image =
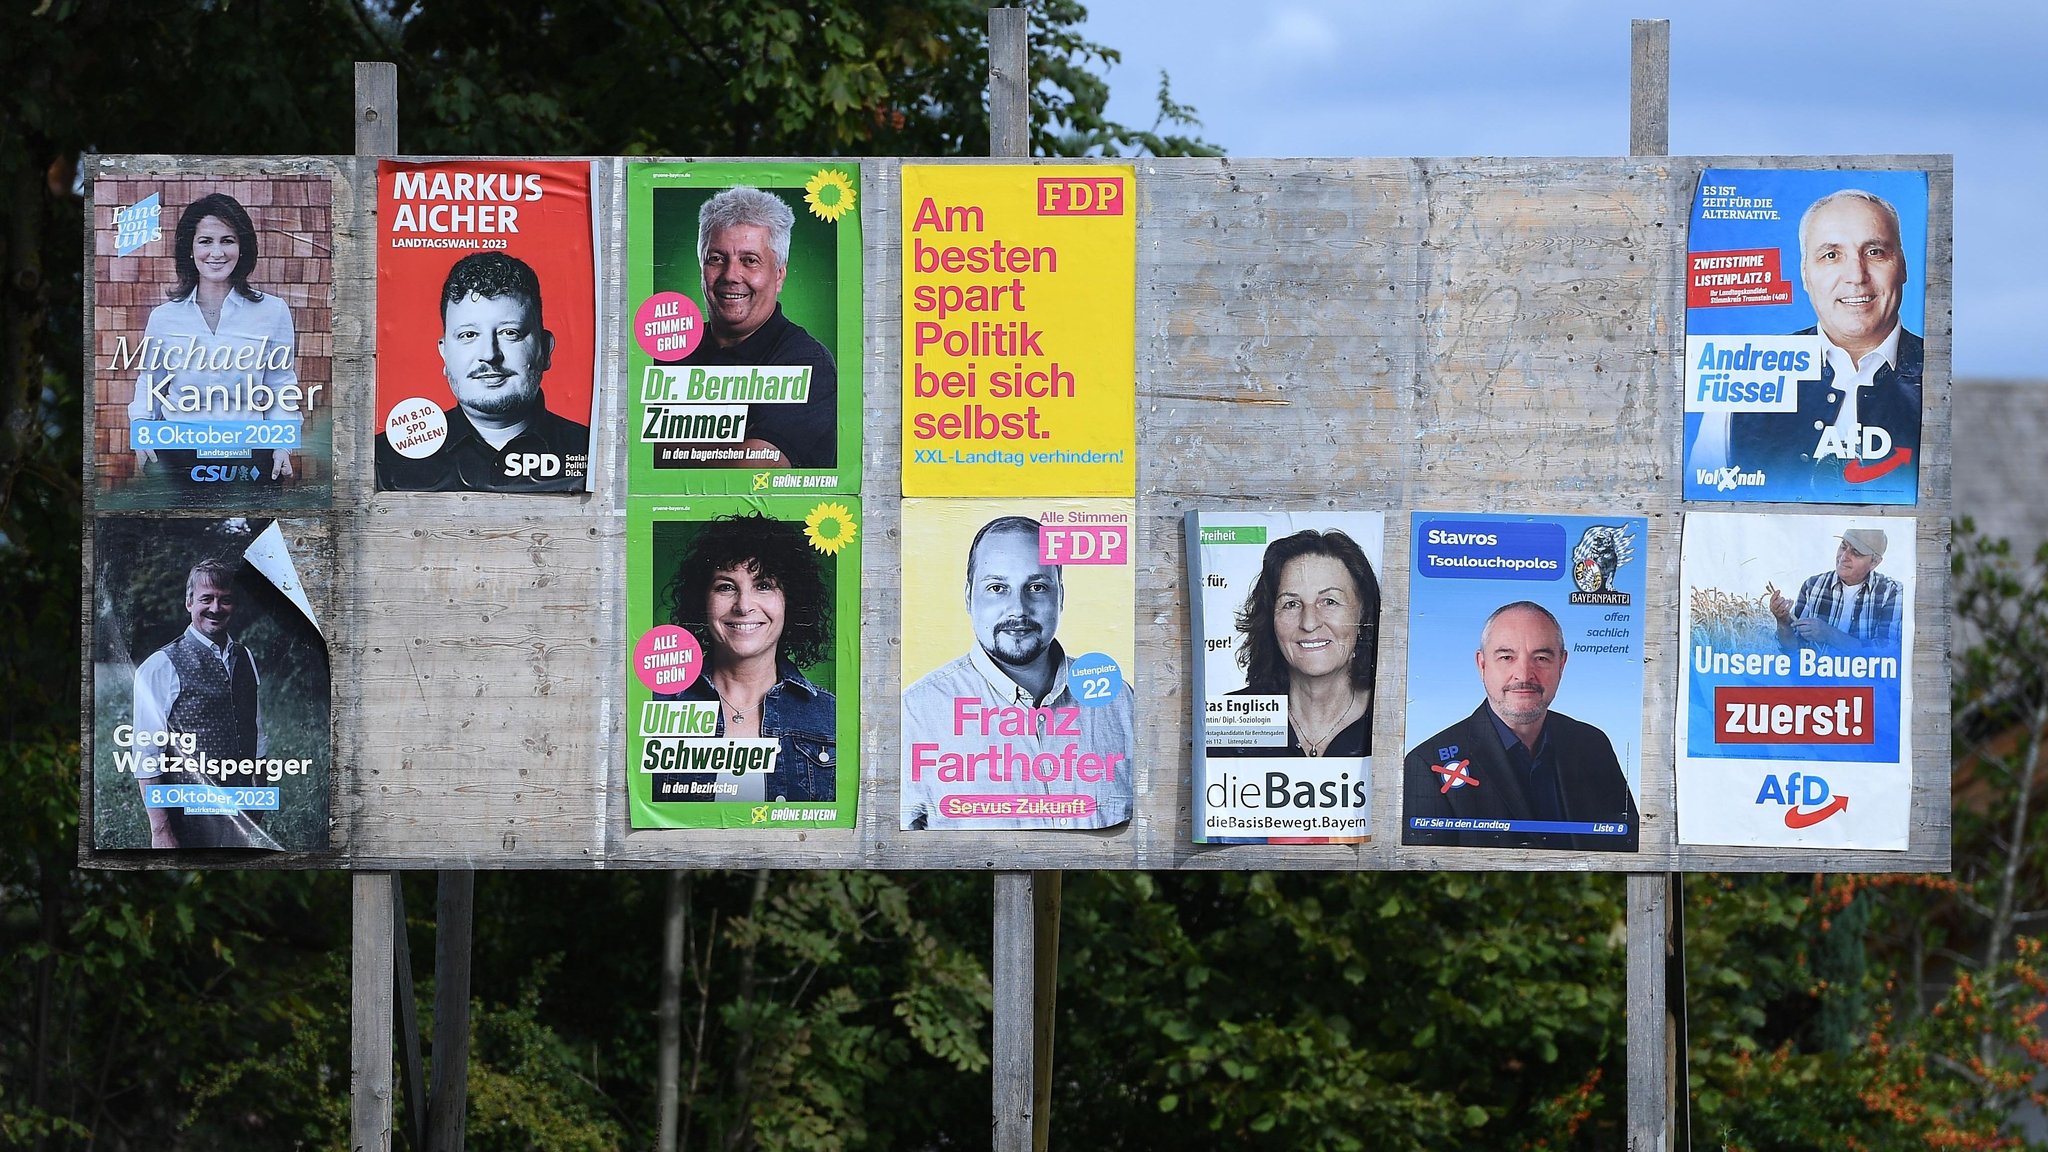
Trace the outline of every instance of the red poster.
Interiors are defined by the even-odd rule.
[[[593,165],[586,161],[449,160],[432,162],[381,161],[378,194],[376,474],[378,490],[570,493],[588,491],[596,353],[595,250],[592,209]]]

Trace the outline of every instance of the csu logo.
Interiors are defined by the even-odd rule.
[[[1759,805],[1776,804],[1785,807],[1784,822],[1788,828],[1803,829],[1817,824],[1848,808],[1849,798],[1845,795],[1833,794],[1828,782],[1820,776],[1795,772],[1783,778],[1773,775],[1766,776],[1755,803]]]
[[[256,467],[245,464],[239,465],[196,465],[190,470],[189,477],[193,482],[229,482],[258,479],[258,471]]]
[[[546,478],[558,476],[562,471],[562,462],[559,455],[551,453],[516,452],[506,454],[504,458],[504,476],[509,477],[525,477]]]

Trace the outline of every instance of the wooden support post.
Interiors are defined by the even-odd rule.
[[[1669,959],[1673,874],[1630,874],[1627,879],[1627,1061],[1626,1080],[1627,1146],[1630,1152],[1670,1152],[1671,1144],[1672,1093],[1686,1091],[1675,1075],[1669,1009],[1672,971]],[[1669,154],[1669,20],[1635,20],[1632,25],[1630,128],[1630,155],[1660,156]]]
[[[394,1036],[403,1075],[402,1084],[409,1128],[409,1147],[417,1152],[424,1148],[426,1100],[420,1036],[401,873],[392,873],[392,902],[394,954],[394,977],[392,993],[396,1007],[393,1017]]]
[[[989,13],[989,66],[990,156],[995,157],[1024,157],[1030,154],[1030,115],[1028,71],[1029,12],[1023,8],[990,8]]]
[[[392,974],[395,962],[393,936],[396,874],[388,872],[359,872],[353,875],[351,985],[351,1152],[390,1152],[392,1145]]]
[[[1035,1015],[1034,874],[1026,872],[997,872],[994,884],[994,942],[992,963],[994,987],[993,1098],[995,1152],[1031,1152],[1034,1113],[1033,1038]]]
[[[436,984],[431,1086],[427,1101],[425,1124],[427,1152],[463,1152],[465,1134],[467,1061],[469,1052],[469,1013],[474,895],[474,872],[470,870],[443,870],[438,875],[435,962]]]

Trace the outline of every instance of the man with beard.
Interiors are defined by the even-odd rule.
[[[776,195],[751,187],[731,187],[709,198],[700,209],[698,251],[706,309],[706,338],[681,364],[702,368],[809,367],[809,390],[801,403],[750,403],[742,457],[722,462],[739,467],[830,468],[837,465],[837,374],[831,355],[820,342],[784,314],[779,298],[787,277],[794,210]]]
[[[1075,663],[1056,637],[1065,595],[1061,567],[1042,560],[1039,522],[1022,516],[1004,516],[984,524],[969,547],[965,601],[977,645],[919,680],[903,693],[904,743],[907,763],[903,778],[902,823],[905,829],[972,828],[996,829],[1103,828],[1127,822],[1132,814],[1134,726],[1130,689],[1121,683],[1109,700],[1082,705],[1070,683]],[[1069,815],[1043,815],[1044,805],[1029,811],[987,811],[1019,798],[1038,799]]]
[[[1549,610],[1531,601],[1518,601],[1495,610],[1484,625],[1475,660],[1487,697],[1471,715],[1410,749],[1404,761],[1403,843],[1407,845],[1473,846],[1634,852],[1639,844],[1639,813],[1608,736],[1598,728],[1551,709],[1568,658],[1560,624]]]
[[[445,411],[446,435],[432,453],[415,459],[400,453],[383,433],[376,438],[376,471],[380,490],[447,491],[467,490],[512,493],[583,492],[590,443],[588,427],[547,410],[541,379],[550,366],[555,337],[543,326],[540,284],[528,264],[503,252],[480,252],[462,258],[450,268],[440,298],[443,333],[438,342],[446,379],[458,407]]]
[[[143,792],[153,848],[239,847],[277,849],[278,845],[244,810],[189,810],[183,806],[147,806],[152,785],[175,785],[189,791],[230,786],[237,782],[208,777],[196,768],[202,760],[244,760],[266,756],[266,741],[259,699],[259,680],[252,653],[230,634],[237,604],[232,565],[207,559],[190,568],[184,603],[190,625],[174,640],[156,651],[136,669],[133,694],[133,724],[139,739],[166,750],[177,761],[167,767],[164,757],[140,757],[135,774]]]

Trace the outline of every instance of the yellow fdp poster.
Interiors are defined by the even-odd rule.
[[[903,491],[906,496],[1131,496],[1135,494],[1135,173],[1129,165],[906,165],[902,170],[903,338]]]

